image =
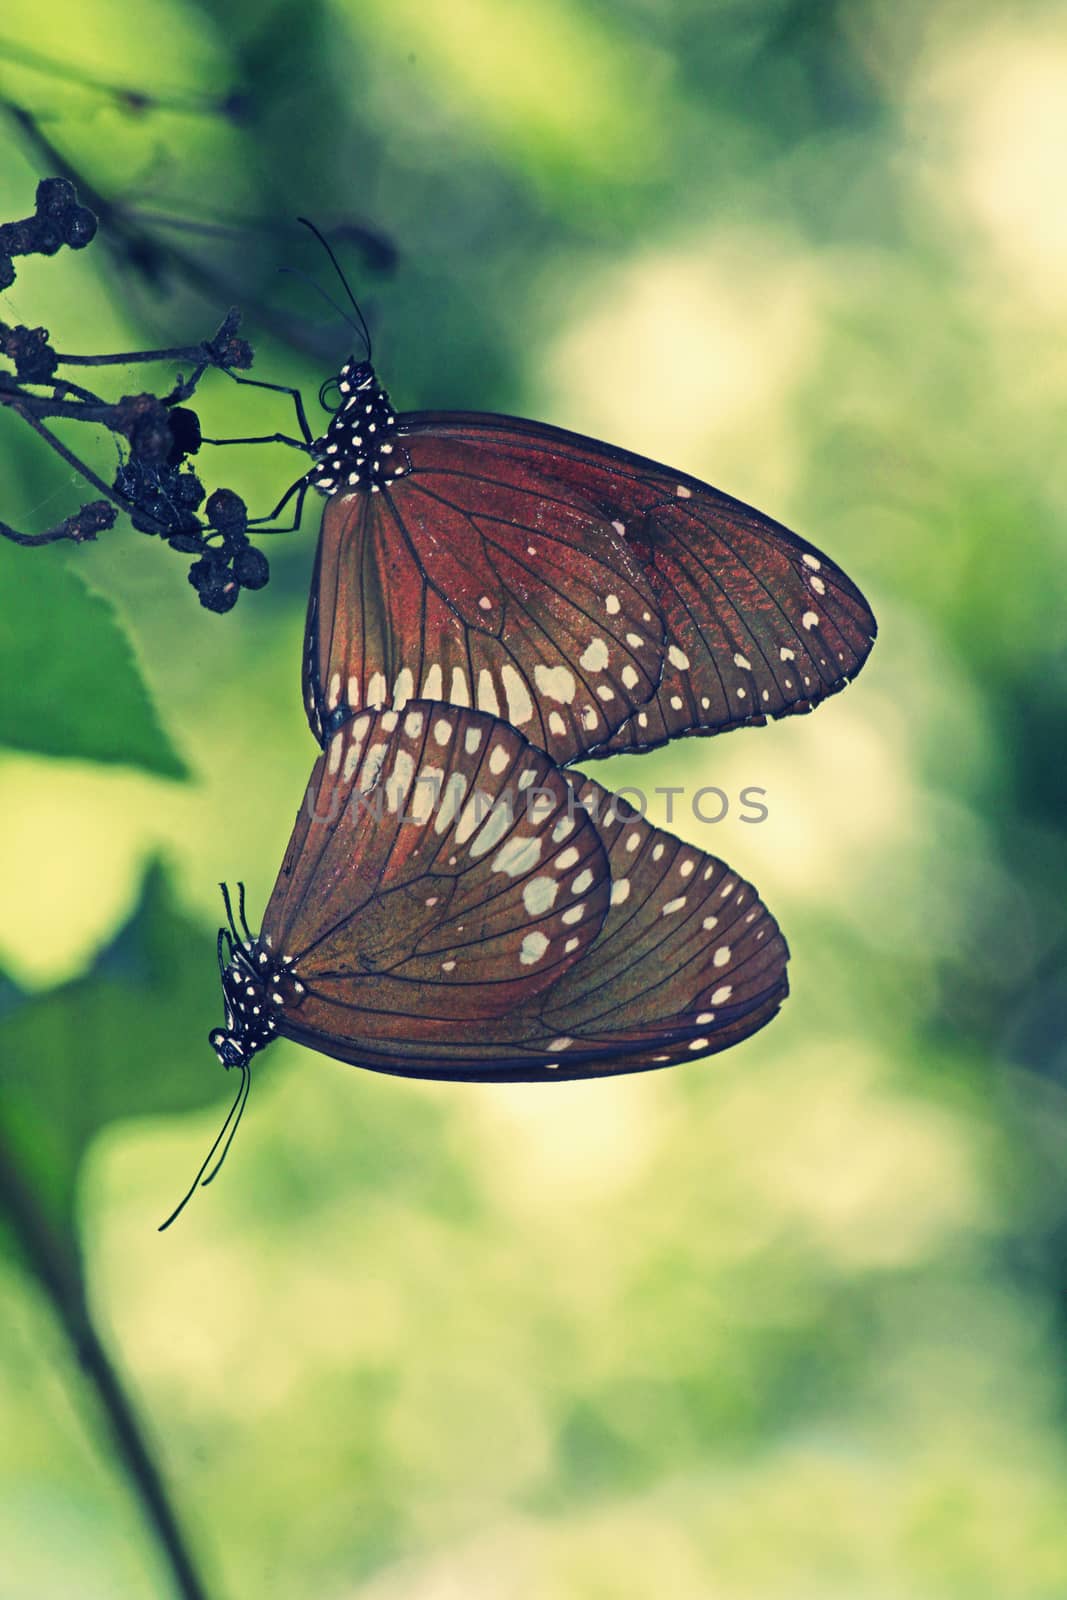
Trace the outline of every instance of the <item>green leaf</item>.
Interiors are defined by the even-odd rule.
[[[189,771],[163,728],[128,637],[108,600],[90,591],[56,548],[21,549],[0,540],[0,681],[5,686],[0,702],[0,743],[41,754],[127,764],[170,778],[185,779]]]
[[[17,1171],[23,1192],[28,1193],[52,1229],[74,1247],[77,1182],[81,1162],[94,1135],[117,1119],[194,1109],[227,1096],[232,1087],[207,1047],[206,1032],[216,1018],[220,1002],[214,940],[208,931],[188,920],[176,907],[162,869],[157,864],[147,872],[140,901],[132,917],[83,976],[53,991],[27,999],[10,985],[0,985],[0,1155]]]

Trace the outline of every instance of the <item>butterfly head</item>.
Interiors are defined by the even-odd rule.
[[[239,1034],[222,1029],[214,1029],[209,1035],[209,1041],[216,1054],[221,1065],[226,1069],[247,1065],[250,1054],[243,1039]]]
[[[382,486],[403,475],[410,467],[405,454],[396,441],[397,416],[369,361],[351,356],[336,377],[320,390],[320,400],[325,409],[334,409],[325,433],[314,441],[310,448],[314,463],[307,481],[325,495],[363,491],[378,492]],[[327,405],[326,394],[332,387],[339,399],[335,409]]]

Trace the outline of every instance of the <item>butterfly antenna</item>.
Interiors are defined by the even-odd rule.
[[[166,1231],[182,1212],[202,1182],[211,1181],[203,1176],[210,1166],[216,1151],[223,1140],[239,1107],[243,1110],[243,1104],[247,1099],[247,1086],[250,1075],[246,1066],[241,1065],[242,1081],[234,1101],[226,1118],[191,1186],[179,1204],[166,1220],[161,1224],[158,1231]],[[229,1150],[228,1139],[223,1155]],[[218,1169],[217,1165],[212,1172],[212,1177]]]
[[[306,218],[299,216],[298,221],[313,233],[325,250],[352,306],[357,315],[366,345],[368,361],[372,360],[372,343],[367,323],[333,251],[328,241],[316,225]]]
[[[277,269],[280,274],[298,277],[320,296],[348,326],[365,338],[365,328],[361,329],[328,292],[307,273],[296,267],[284,266]]]
[[[219,887],[223,898],[230,934],[237,944],[241,944],[241,938],[234,917],[228,885],[220,882]]]
[[[248,1101],[250,1091],[251,1075],[247,1065],[241,1064],[242,1081],[235,1104],[236,1115],[234,1119],[224,1146],[215,1165],[207,1176],[203,1177],[201,1186],[206,1186],[212,1182],[224,1164]]]
[[[255,938],[250,929],[247,921],[245,907],[246,903],[245,886],[243,882],[238,882],[237,886],[238,892],[238,915],[245,937],[250,944],[254,944]]]

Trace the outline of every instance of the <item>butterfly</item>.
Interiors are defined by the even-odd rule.
[[[807,710],[844,687],[862,667],[876,635],[876,622],[860,590],[829,557],[773,520],[694,477],[625,451],[539,422],[465,412],[396,413],[371,364],[369,332],[329,246],[322,240],[359,317],[368,357],[350,357],[334,381],[339,402],[325,433],[313,439],[300,403],[296,408],[312,466],[290,493],[314,488],[326,497],[307,612],[302,683],[308,720],[320,745],[356,710],[403,706],[414,697],[473,707],[506,720],[557,762],[649,749],[679,735],[713,733]]]
[[[347,1062],[400,1076],[451,1080],[552,1082],[655,1069],[715,1053],[751,1036],[775,1015],[787,993],[785,940],[753,887],[718,859],[653,826],[591,779],[569,775],[510,724],[474,709],[416,699],[401,709],[358,712],[334,732],[315,765],[259,933],[247,927],[243,894],[217,940],[226,1022],[209,1036],[222,1066],[241,1070],[241,1090],[197,1182],[244,1107],[253,1057],[281,1036]]]

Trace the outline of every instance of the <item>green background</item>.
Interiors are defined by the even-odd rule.
[[[281,1044],[265,1060],[227,1170],[166,1236],[155,1233],[214,1137],[230,1089],[205,1040],[221,1017],[214,961],[218,879],[246,879],[253,918],[265,902],[314,753],[300,705],[299,655],[316,520],[271,544],[272,584],[221,619],[199,609],[181,558],[122,522],[89,548],[0,549],[0,1058],[3,1141],[57,1239],[79,1242],[94,1320],[141,1411],[212,1595],[374,1600],[1059,1600],[1067,1593],[1065,769],[1067,670],[1063,148],[1067,142],[1067,13],[1051,5],[703,0],[239,0],[8,0],[0,27],[0,96],[35,113],[46,136],[111,201],[177,219],[253,218],[236,237],[136,223],[167,250],[151,283],[105,229],[88,252],[23,261],[0,318],[45,326],[67,352],[196,342],[239,303],[261,376],[315,391],[349,352],[349,336],[287,264],[330,278],[293,217],[362,224],[396,247],[342,246],[394,402],[531,414],[668,460],[764,508],[832,553],[869,594],[883,632],[859,682],[812,716],[596,768],[608,784],[765,786],[767,822],[674,825],[754,878],[792,943],[792,998],[764,1034],[716,1060],[629,1080],[542,1088],[399,1084]],[[49,1301],[0,1230],[0,1596],[167,1597],[171,1583]],[[60,519],[84,496],[11,414],[0,417],[0,517],[30,531]],[[292,452],[203,451],[203,472],[267,511],[297,469]],[[222,434],[289,428],[287,403],[211,376],[202,390],[204,428]],[[49,163],[6,121],[0,153],[0,217],[25,216]],[[168,103],[142,108],[30,67],[13,46]],[[107,472],[112,440],[65,435]],[[118,369],[111,394],[143,388],[143,372]],[[239,89],[240,119],[210,108]]]

